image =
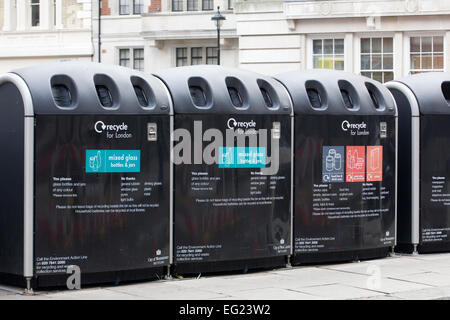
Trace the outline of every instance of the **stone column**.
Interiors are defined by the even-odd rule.
[[[51,15],[50,16],[51,10],[50,3],[54,1],[52,0],[40,0],[39,8],[40,14],[40,29],[49,30],[51,25],[50,20],[53,24],[53,19],[50,19]]]
[[[64,27],[62,19],[63,13],[62,0],[56,0],[55,10],[56,20],[55,28],[58,29],[63,29]]]
[[[12,22],[11,20],[12,8],[11,6],[13,1],[11,0],[4,0],[4,9],[3,26],[2,30],[5,31],[11,31],[12,29]]]
[[[396,78],[400,78],[407,75],[404,73],[408,71],[404,69],[404,42],[403,33],[401,32],[396,32],[393,39],[393,51],[394,49],[393,58],[394,64],[393,68],[394,72],[394,77]]]
[[[27,6],[28,1],[18,1],[16,2],[17,6],[16,9],[17,19],[16,17],[17,25],[17,31],[23,31],[26,29],[27,25],[31,26],[31,21],[27,24],[28,20],[30,20],[29,17],[28,13]]]

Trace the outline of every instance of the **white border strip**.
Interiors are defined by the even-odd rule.
[[[411,122],[411,212],[412,216],[411,225],[411,243],[415,245],[419,244],[420,238],[420,183],[420,114],[418,102],[413,92],[407,86],[400,82],[394,81],[386,84],[389,89],[394,89],[398,90],[404,94],[410,104],[412,117]]]
[[[169,237],[170,235],[169,244],[169,262],[171,266],[173,263],[173,222],[174,224],[173,217],[174,216],[173,209],[174,201],[173,197],[174,189],[174,184],[173,179],[174,181],[173,148],[173,143],[174,121],[174,112],[172,98],[170,92],[163,81],[157,77],[153,76],[160,82],[166,93],[169,103],[170,113],[169,111],[170,119],[170,125],[169,129],[170,141],[170,172],[169,177],[170,181],[169,188],[170,192],[169,199],[170,202],[169,207],[170,214],[169,223]]]

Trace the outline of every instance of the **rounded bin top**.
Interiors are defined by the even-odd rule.
[[[69,61],[50,64],[45,64],[14,70],[10,72],[22,78],[28,87],[32,98],[34,114],[46,114],[50,115],[71,114],[171,114],[171,103],[167,90],[162,82],[154,76],[124,67],[90,62],[75,62]]]
[[[308,70],[283,73],[275,76],[275,78],[285,85],[292,98],[295,114],[301,114],[358,115],[396,115],[396,107],[395,102],[388,89],[380,83],[369,78],[342,71],[328,70]]]
[[[292,114],[292,108],[289,95],[284,87],[278,82],[272,78],[244,70],[211,65],[192,66],[172,68],[155,73],[167,86],[172,96],[174,113],[185,114]]]
[[[403,84],[409,88],[415,96],[418,103],[420,114],[450,114],[450,73],[440,72],[431,72],[427,73],[417,74],[402,78],[388,83],[387,87],[391,88],[391,84],[398,82]]]

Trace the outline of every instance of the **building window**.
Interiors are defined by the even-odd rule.
[[[394,79],[393,64],[393,38],[388,37],[386,38],[361,38],[361,50],[360,65],[361,75],[368,77],[383,83],[390,81]]]
[[[144,13],[144,5],[143,0],[134,0],[133,3],[133,14],[140,14]]]
[[[183,11],[183,0],[172,0],[172,11]]]
[[[217,47],[191,47],[189,48],[176,48],[176,66],[198,65],[203,64],[217,65],[218,59],[218,52]]]
[[[130,50],[128,49],[120,49],[119,52],[119,65],[125,67],[130,67]]]
[[[320,69],[329,69],[344,70],[344,39],[314,39],[313,42],[313,68]]]
[[[202,10],[213,10],[213,9],[214,3],[213,5],[213,0],[202,0]]]
[[[197,11],[198,9],[198,1],[196,0],[187,0],[187,11]]]
[[[119,49],[119,65],[121,66],[130,68],[131,67],[130,62],[132,61],[133,63],[132,68],[140,71],[144,71],[144,49],[142,48],[126,48],[122,49]]]
[[[40,1],[38,0],[31,0],[31,26],[35,27],[40,25]]]
[[[144,49],[140,48],[138,49],[133,49],[133,67],[135,70],[144,71]]]
[[[444,71],[444,40],[442,36],[425,36],[421,37],[410,37],[410,74],[413,74],[425,72],[431,72]]]
[[[186,66],[188,61],[187,54],[187,48],[176,48],[176,66],[178,67],[182,66]]]
[[[193,47],[195,48],[191,48],[191,65],[199,65],[203,63],[203,58],[202,54],[203,48],[201,47]]]
[[[217,47],[207,47],[206,50],[206,64],[217,65],[218,61],[218,52]]]
[[[129,0],[119,0],[119,14],[122,15],[126,15],[130,14],[130,9]]]

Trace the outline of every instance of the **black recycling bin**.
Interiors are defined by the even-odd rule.
[[[289,96],[283,86],[271,78],[245,71],[214,66],[194,66],[169,69],[155,74],[167,85],[172,97],[174,112],[173,152],[174,176],[174,272],[181,274],[204,272],[217,272],[283,266],[291,250],[291,115],[292,109]]]
[[[90,63],[65,62],[21,69],[0,76],[0,142],[5,156],[0,159],[1,192],[0,213],[0,271],[2,280],[21,285],[27,280],[27,287],[64,286],[70,274],[66,274],[70,265],[79,267],[81,274],[81,284],[154,278],[158,274],[163,274],[170,261],[170,141],[171,103],[167,89],[159,79],[127,68]]]
[[[293,264],[301,264],[364,259],[386,256],[395,243],[396,201],[396,110],[395,103],[388,90],[379,83],[368,78],[343,72],[327,70],[313,70],[285,73],[274,77],[285,85],[292,98],[295,116],[294,139],[294,249]]]
[[[399,142],[399,153],[398,157],[400,166],[398,173],[398,222],[397,226],[398,242],[396,250],[402,252],[417,253],[450,251],[450,80],[450,73],[426,73],[409,76],[386,84],[393,95],[398,106],[399,122],[398,132]]]

